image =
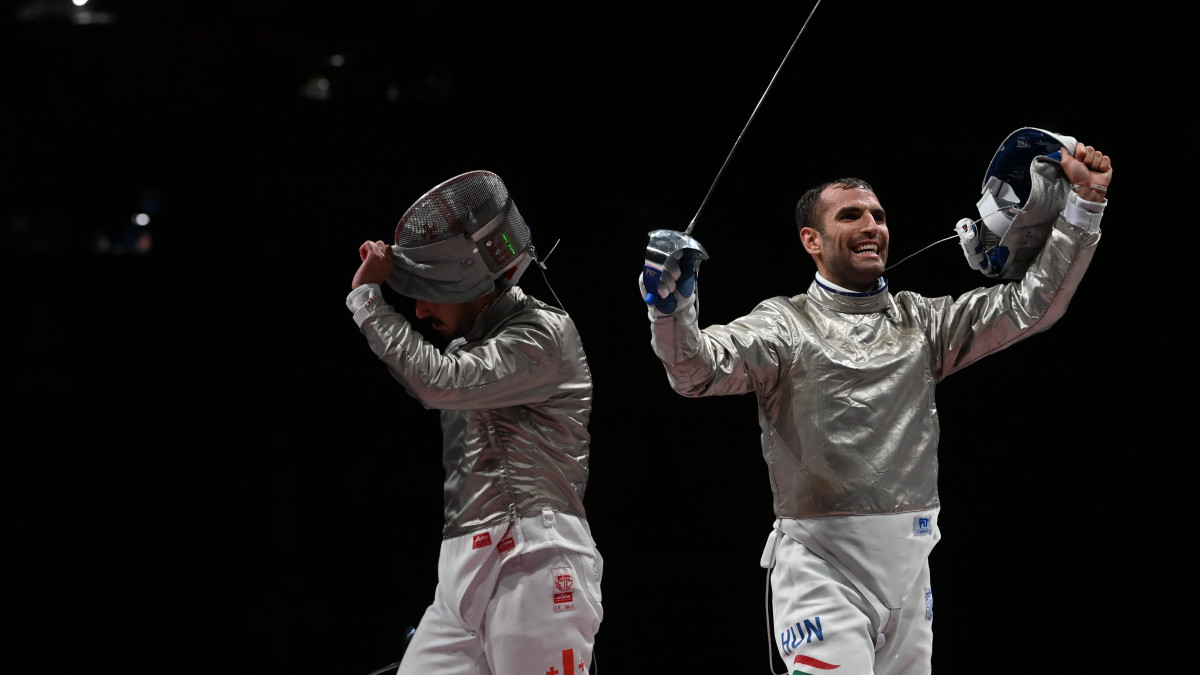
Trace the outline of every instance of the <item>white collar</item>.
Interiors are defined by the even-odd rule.
[[[822,285],[839,293],[857,295],[863,292],[855,291],[840,286],[824,278],[818,271],[815,275],[817,281]],[[876,279],[875,287],[869,293],[873,292],[881,287],[885,283],[882,277]]]

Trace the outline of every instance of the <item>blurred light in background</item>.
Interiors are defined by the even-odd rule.
[[[248,137],[265,145],[311,132],[311,125],[328,117],[324,109],[355,116],[406,105],[444,102],[457,93],[459,87],[453,62],[379,34],[378,22],[355,26],[360,19],[338,11],[299,10],[287,17],[272,7],[254,3],[195,2],[182,0],[18,0],[6,9],[0,37],[0,60],[13,65],[6,73],[3,132],[12,136],[0,153],[0,169],[9,189],[0,191],[0,255],[49,255],[66,252],[108,256],[150,254],[155,233],[160,254],[181,239],[180,232],[197,222],[208,204],[228,197],[199,194],[191,175],[207,162],[217,162],[248,124],[269,110],[271,126]],[[433,6],[380,11],[399,20],[435,10]],[[170,211],[164,211],[159,192],[171,194]],[[287,190],[277,190],[268,198],[289,201]],[[221,115],[233,117],[225,132]],[[235,188],[228,199],[242,198]]]
[[[400,88],[392,76],[388,67],[378,59],[353,52],[342,51],[333,53],[321,59],[311,70],[299,91],[301,98],[313,101],[351,100],[365,102],[379,101],[394,102],[400,99]]]
[[[96,3],[85,0],[30,0],[17,8],[13,15],[20,21],[66,20],[76,24],[97,24],[110,23],[113,19],[113,14],[89,8],[90,4],[93,8]]]

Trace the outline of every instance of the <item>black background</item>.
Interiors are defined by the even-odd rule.
[[[705,323],[730,321],[767,296],[801,293],[813,272],[792,227],[792,205],[805,187],[844,174],[869,179],[889,212],[892,263],[950,235],[956,219],[972,215],[986,163],[1007,133],[1026,125],[1067,133],[1111,155],[1117,168],[1101,246],[1068,314],[1051,330],[976,365],[940,385],[942,541],[932,555],[937,616],[935,662],[940,673],[1159,671],[1186,645],[1173,635],[1169,609],[1193,598],[1186,555],[1192,365],[1189,275],[1195,234],[1193,157],[1200,143],[1178,14],[1165,5],[1112,12],[1074,2],[890,3],[883,7],[824,0],[798,41],[809,3],[613,3],[583,9],[562,3],[329,3],[92,1],[84,14],[64,2],[23,2],[7,10],[0,36],[4,325],[4,547],[7,662],[23,673],[102,668],[128,672],[244,673],[299,672],[363,675],[396,659],[403,631],[432,599],[441,523],[440,435],[436,412],[419,409],[376,362],[343,305],[362,240],[390,238],[396,219],[428,188],[463,171],[486,168],[502,175],[532,229],[550,282],[531,269],[521,286],[543,300],[560,300],[579,324],[595,377],[589,518],[606,563],[597,664],[606,675],[651,672],[766,673],[769,666],[760,553],[773,516],[752,397],[686,400],[672,393],[653,354],[635,280],[650,229],[683,229],[705,204],[693,233],[711,252],[700,282]],[[947,241],[889,271],[892,288],[946,296],[986,283]],[[139,210],[153,217],[147,229],[129,224]],[[306,95],[325,76],[327,98]]]

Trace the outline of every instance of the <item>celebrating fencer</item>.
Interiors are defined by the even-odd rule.
[[[940,537],[937,458],[940,426],[934,391],[939,381],[983,358],[1051,327],[1065,312],[1096,250],[1112,169],[1109,156],[1068,136],[1028,127],[1012,132],[993,156],[977,203],[980,219],[963,219],[954,226],[969,264],[995,282],[955,297],[925,297],[909,291],[892,291],[883,274],[890,250],[887,213],[871,185],[858,178],[839,178],[804,192],[794,210],[800,241],[815,264],[816,274],[803,294],[765,299],[741,318],[700,329],[698,270],[711,254],[688,233],[652,231],[638,285],[648,308],[652,346],[675,392],[690,397],[752,393],[757,397],[761,444],[773,495],[774,518],[760,563],[768,570],[773,643],[790,673],[911,674],[932,672],[933,598],[928,557]]]

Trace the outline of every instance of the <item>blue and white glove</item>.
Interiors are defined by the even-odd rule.
[[[672,314],[679,308],[695,301],[696,284],[700,263],[708,258],[708,254],[699,242],[684,233],[666,230],[657,230],[650,233],[650,242],[646,250],[645,261],[642,273],[639,277],[639,286],[643,299],[648,305],[652,305],[662,314]]]

